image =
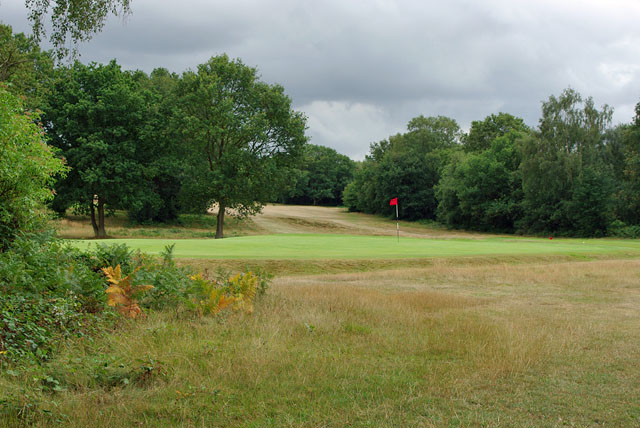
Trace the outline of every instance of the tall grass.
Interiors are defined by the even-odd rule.
[[[221,318],[190,318],[178,310],[151,313],[147,321],[127,322],[117,330],[95,342],[87,339],[66,343],[58,357],[40,369],[13,372],[0,379],[0,425],[151,427],[326,427],[485,426],[489,427],[638,426],[640,419],[637,360],[640,350],[640,262],[633,259],[554,263],[482,263],[458,265],[442,261],[420,268],[278,277],[252,315],[234,314]]]

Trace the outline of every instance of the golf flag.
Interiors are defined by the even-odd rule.
[[[398,202],[397,197],[390,200],[390,206],[395,206],[396,211],[397,229],[397,234],[398,244],[399,242],[399,231],[398,212]]]

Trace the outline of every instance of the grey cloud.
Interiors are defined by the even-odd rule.
[[[586,96],[592,95],[598,105],[608,103],[616,109],[615,120],[628,123],[640,96],[640,4],[634,0],[611,0],[605,3],[597,0],[543,0],[532,2],[505,0],[459,0],[447,2],[410,0],[324,1],[286,0],[239,0],[232,2],[196,0],[173,2],[133,0],[133,14],[123,23],[113,18],[94,40],[81,48],[82,60],[105,62],[115,57],[125,68],[149,70],[162,66],[179,73],[223,52],[259,69],[264,81],[282,84],[298,109],[307,110],[313,143],[327,145],[360,159],[372,143],[404,129],[408,120],[420,114],[453,116],[466,129],[471,122],[501,110],[523,117],[531,125],[537,125],[541,101],[569,86]],[[3,0],[0,4],[0,15],[4,21],[20,21],[15,12],[24,6],[22,0]]]

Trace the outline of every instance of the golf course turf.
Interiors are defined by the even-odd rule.
[[[176,244],[173,253],[176,258],[278,260],[289,259],[378,259],[401,258],[429,258],[486,255],[535,255],[612,254],[640,254],[640,242],[631,240],[579,239],[555,239],[504,237],[497,237],[473,239],[430,239],[401,237],[399,241],[393,236],[375,236],[324,234],[279,234],[238,237],[218,240],[210,239],[184,239],[178,240],[156,239],[117,239],[98,241],[107,244],[126,244],[130,247],[151,254],[158,254],[168,245]],[[95,240],[70,241],[81,249],[96,244]]]

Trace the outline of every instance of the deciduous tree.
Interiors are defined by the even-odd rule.
[[[105,206],[113,208],[127,208],[147,184],[144,173],[145,161],[149,148],[145,148],[140,134],[145,128],[148,100],[130,73],[123,72],[117,62],[113,61],[106,65],[93,64],[85,65],[77,62],[70,68],[59,68],[55,85],[48,99],[48,105],[45,110],[45,124],[53,145],[60,149],[72,169],[66,177],[58,182],[54,208],[61,211],[74,204],[90,214],[95,237],[106,237],[106,232],[104,224]]]
[[[339,153],[332,148],[308,144],[301,160],[297,166],[296,170],[294,187],[284,199],[286,203],[332,205],[338,205],[342,203],[342,196],[345,186],[351,181],[355,168],[355,162],[348,157]]]
[[[289,173],[289,169],[300,158],[307,139],[305,135],[306,119],[303,113],[292,111],[291,100],[285,94],[282,86],[268,84],[260,81],[256,69],[243,64],[239,59],[231,60],[225,55],[214,57],[195,70],[184,73],[179,86],[181,113],[180,119],[189,149],[185,151],[191,155],[189,163],[191,180],[187,180],[189,194],[201,201],[203,206],[218,205],[216,238],[222,238],[224,217],[227,209],[232,209],[244,216],[258,212],[264,203],[276,197]]]

